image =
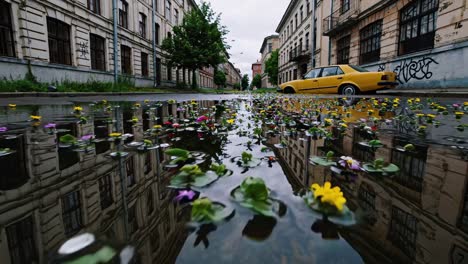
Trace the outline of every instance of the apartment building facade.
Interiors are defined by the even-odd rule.
[[[262,65],[257,59],[257,62],[253,63],[252,66],[252,81],[253,79],[256,75],[261,75],[262,73]]]
[[[231,62],[226,62],[224,65],[224,71],[226,75],[226,87],[229,88],[234,88],[235,85],[238,84],[240,85],[241,79],[241,73],[240,69],[236,68]]]
[[[128,77],[138,86],[150,87],[155,85],[172,86],[179,82],[192,83],[192,73],[187,70],[172,67],[166,63],[161,46],[163,40],[172,34],[172,28],[182,22],[184,14],[197,7],[193,0],[137,0],[133,1],[117,0],[117,52],[114,54],[114,21],[112,1],[93,0],[63,1],[34,1],[0,0],[0,73],[0,77],[10,79],[22,79],[30,70],[40,82],[58,82],[66,80],[84,82],[91,80],[110,81],[114,80],[114,55],[116,54],[118,66],[117,70],[120,75]]]
[[[314,67],[330,65],[329,38],[322,35],[322,20],[330,11],[331,1],[309,0],[291,0],[276,30],[279,35],[279,83],[282,83],[299,79]]]
[[[332,45],[332,63],[342,63],[359,64],[368,70],[377,71],[394,71],[397,75],[401,88],[451,88],[466,87],[468,83],[468,75],[465,65],[468,60],[468,21],[467,13],[468,7],[466,1],[430,0],[409,0],[387,1],[369,0],[363,1],[347,0],[333,1],[332,14],[323,19],[323,33],[331,38]]]
[[[274,87],[273,86],[269,80],[269,76],[265,73],[266,67],[265,63],[271,56],[272,52],[277,50],[279,47],[279,36],[277,35],[272,35],[265,38],[262,44],[262,46],[260,50],[261,55],[261,59],[260,61],[262,65],[262,87],[267,88],[269,88]]]

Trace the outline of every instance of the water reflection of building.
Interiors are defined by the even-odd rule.
[[[295,181],[301,183],[305,187],[315,182],[322,183],[327,180],[341,187],[347,198],[349,207],[355,211],[359,219],[358,225],[343,229],[340,233],[361,255],[367,263],[464,263],[468,257],[468,163],[457,149],[430,144],[415,143],[415,152],[404,152],[398,149],[411,142],[402,137],[385,132],[379,133],[379,138],[385,146],[374,152],[367,148],[363,148],[357,143],[366,140],[365,135],[358,129],[349,129],[344,136],[333,141],[331,146],[325,147],[322,140],[312,141],[310,151],[312,156],[317,153],[323,157],[330,148],[342,154],[352,156],[361,160],[370,161],[380,157],[399,166],[402,171],[393,177],[378,177],[361,173],[354,183],[333,173],[330,168],[308,165],[308,171],[305,166],[308,142],[301,140],[301,136],[286,138],[288,146],[277,151],[284,161],[285,169]],[[271,141],[272,144],[280,141],[279,137]]]
[[[3,263],[45,263],[65,240],[79,233],[92,232],[114,241],[125,241],[137,247],[141,263],[160,263],[173,262],[184,240],[186,234],[181,226],[190,213],[172,202],[172,196],[166,187],[171,173],[158,166],[157,155],[163,163],[167,158],[161,150],[142,153],[133,153],[123,161],[123,174],[120,173],[118,162],[108,158],[109,153],[115,150],[114,143],[106,140],[110,132],[114,131],[115,110],[106,111],[104,107],[97,107],[86,123],[79,124],[74,116],[67,118],[54,118],[58,129],[65,129],[69,131],[51,134],[41,128],[33,128],[22,119],[7,121],[11,128],[8,134],[15,137],[1,136],[0,147],[8,147],[17,152],[11,155],[0,157],[0,168],[2,172],[0,178],[0,258]],[[133,133],[136,141],[142,141],[144,136],[143,131],[157,123],[161,123],[171,117],[187,118],[189,111],[176,111],[181,104],[166,105],[151,110],[145,106],[140,108],[122,107],[117,117],[126,121],[125,117],[130,115],[139,119],[137,123],[129,126],[127,122],[123,122],[122,129],[129,133]],[[78,138],[93,133],[99,141],[94,150],[87,152],[77,152],[59,148],[57,139],[66,132]],[[34,114],[47,117],[46,107],[34,109]],[[214,102],[202,101],[198,107],[211,107]],[[162,118],[155,120],[156,115]]]

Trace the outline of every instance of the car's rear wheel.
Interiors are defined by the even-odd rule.
[[[295,92],[295,90],[291,87],[287,87],[284,89],[284,93],[287,94],[294,94]]]
[[[348,96],[357,95],[359,91],[356,86],[349,84],[347,84],[340,88],[340,94],[343,95]]]

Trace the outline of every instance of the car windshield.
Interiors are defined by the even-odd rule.
[[[350,67],[359,72],[369,72],[369,71],[359,66],[351,65],[349,65]]]

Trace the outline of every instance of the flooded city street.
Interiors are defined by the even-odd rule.
[[[0,103],[0,257],[3,263],[14,263],[11,259],[41,263],[91,263],[71,261],[97,260],[93,263],[113,263],[124,255],[133,263],[394,263],[466,264],[468,259],[468,101],[456,98],[356,97],[347,98],[299,95],[169,95],[122,97],[93,97],[45,99],[3,99]],[[86,242],[66,244],[78,236]],[[328,191],[335,192],[324,201]]]

